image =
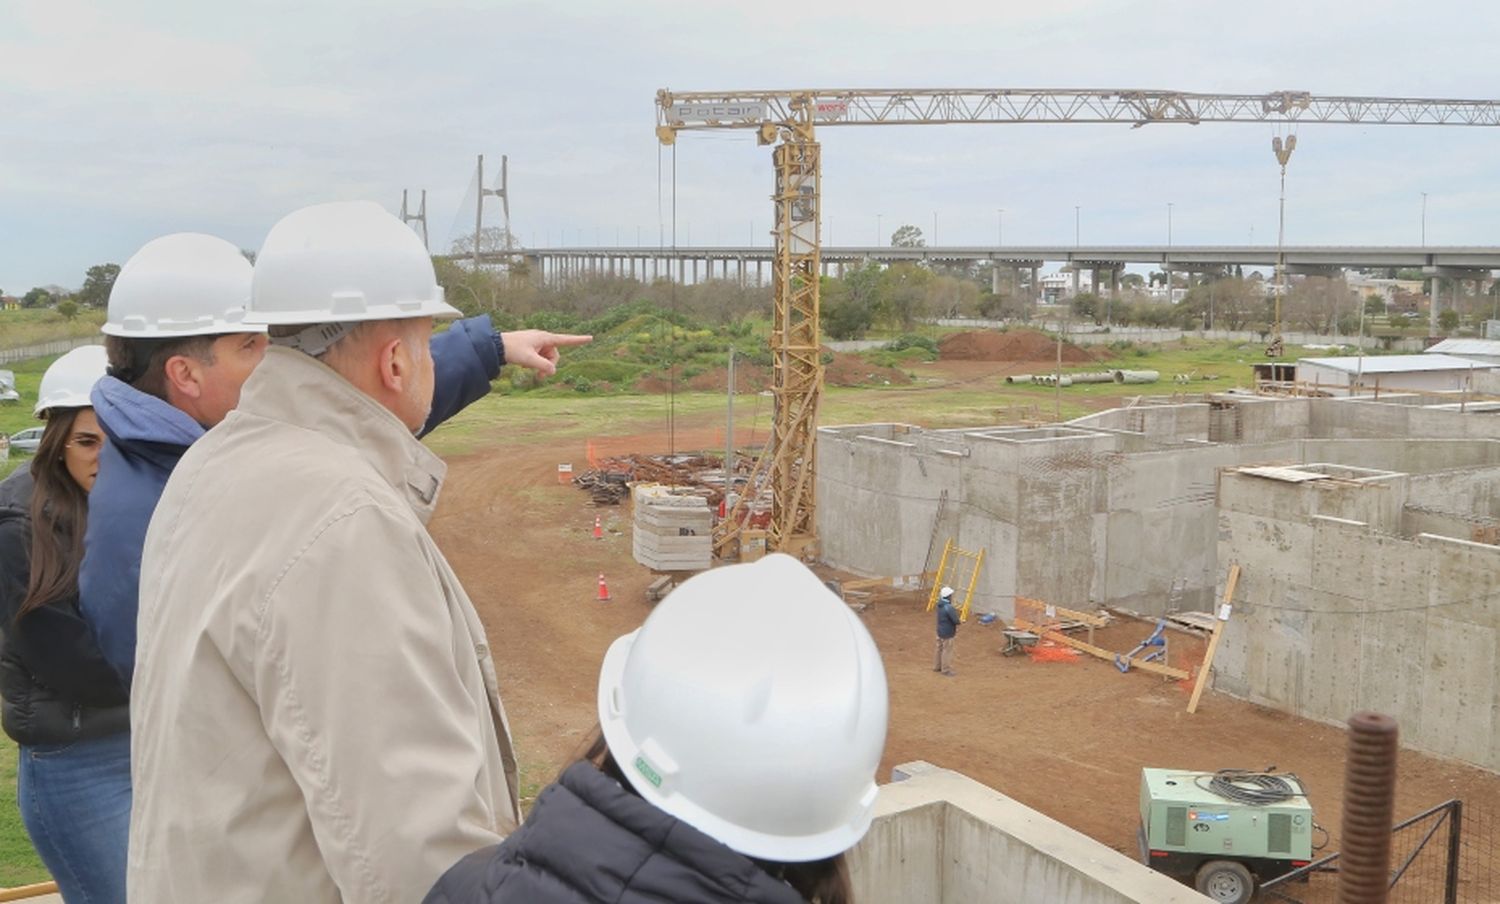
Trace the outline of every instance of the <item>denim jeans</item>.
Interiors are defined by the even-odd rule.
[[[57,883],[66,904],[125,904],[127,847],[131,803],[130,734],[125,732],[103,738],[52,745],[21,746],[19,759],[18,794],[23,821],[36,850]]]

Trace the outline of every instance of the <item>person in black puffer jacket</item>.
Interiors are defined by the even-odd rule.
[[[124,902],[124,856],[114,856],[110,838],[129,821],[129,784],[101,781],[97,767],[101,757],[110,758],[129,742],[127,690],[102,654],[77,608],[77,578],[87,511],[87,495],[95,476],[103,435],[89,405],[89,388],[106,371],[103,348],[89,345],[61,357],[44,373],[36,411],[47,421],[36,457],[0,483],[0,695],[3,699],[0,720],[6,734],[19,744],[18,799],[24,823],[37,851],[67,901]]]
[[[667,904],[854,904],[844,855],[868,830],[876,797],[874,780],[886,734],[889,694],[879,653],[860,619],[804,566],[789,556],[773,555],[753,564],[720,568],[692,577],[661,603],[639,630],[615,641],[604,658],[598,692],[599,725],[579,759],[539,794],[528,818],[504,843],[474,852],[450,868],[437,882],[423,904]]]

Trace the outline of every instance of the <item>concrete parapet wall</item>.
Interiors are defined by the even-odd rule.
[[[1209,432],[1210,406],[1204,402],[1166,405],[1146,404],[1114,409],[1068,421],[1069,426],[1139,433],[1158,443],[1174,444],[1192,440],[1207,440]]]
[[[1500,547],[1425,534],[1410,539],[1377,530],[1363,521],[1317,515],[1306,517],[1307,505],[1293,506],[1280,513],[1242,504],[1244,497],[1221,497],[1219,558],[1242,565],[1234,609],[1214,666],[1215,689],[1296,715],[1337,724],[1359,709],[1391,713],[1401,724],[1403,745],[1456,759],[1500,771],[1500,720],[1494,710],[1500,684]]]
[[[987,554],[972,606],[1010,618],[1016,594],[1078,608],[1119,604],[1147,614],[1210,608],[1223,570],[1216,538],[1219,471],[1241,465],[1322,463],[1329,474],[1379,490],[1326,481],[1315,497],[1259,479],[1242,492],[1246,512],[1296,512],[1302,520],[1318,515],[1361,521],[1389,534],[1409,534],[1414,527],[1450,534],[1458,529],[1438,521],[1412,522],[1406,504],[1461,515],[1500,517],[1500,440],[1463,437],[1464,422],[1500,423],[1500,415],[1426,411],[1449,425],[1450,439],[1415,439],[1383,434],[1382,417],[1404,428],[1419,406],[1336,400],[1263,400],[1219,396],[1210,404],[1137,406],[1047,427],[988,427],[928,431],[905,424],[850,425],[820,428],[817,465],[818,529],[826,562],[868,576],[911,574],[935,568],[945,540]],[[1218,418],[1215,434],[1240,434],[1239,442],[1203,442],[1173,434],[1171,443],[1112,426],[1137,416],[1198,430],[1206,417]],[[1316,434],[1326,428],[1340,439]]]
[[[871,831],[849,855],[856,899],[863,904],[955,904],[981,901],[990,904],[1033,904],[1040,901],[1076,904],[1200,904],[1209,900],[1191,889],[961,774],[919,762],[896,767],[907,779],[882,786]]]

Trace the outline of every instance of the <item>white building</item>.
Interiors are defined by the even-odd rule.
[[[1357,356],[1298,359],[1295,378],[1298,382],[1338,392],[1357,384],[1366,392],[1377,389],[1385,391],[1411,390],[1440,392],[1473,389],[1473,376],[1490,372],[1492,366],[1483,362],[1441,354],[1424,353],[1412,355]]]
[[[1500,366],[1500,341],[1489,339],[1457,338],[1445,339],[1426,349],[1425,353],[1451,356],[1477,362],[1486,366]]]

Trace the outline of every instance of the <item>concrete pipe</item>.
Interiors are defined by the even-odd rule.
[[[1114,382],[1124,384],[1144,384],[1157,382],[1160,377],[1159,372],[1147,370],[1138,371],[1122,370],[1115,370],[1114,375]]]
[[[1071,375],[1071,379],[1074,384],[1107,383],[1115,381],[1115,376],[1113,372],[1094,372]]]
[[[1028,384],[1032,383],[1037,379],[1031,375],[1026,375],[1016,375],[1008,376],[1004,379],[1007,384]]]
[[[1058,386],[1067,387],[1072,385],[1073,381],[1071,377],[1066,375],[1061,376],[1055,375],[1038,375],[1033,378],[1033,382],[1040,385],[1049,386]]]

